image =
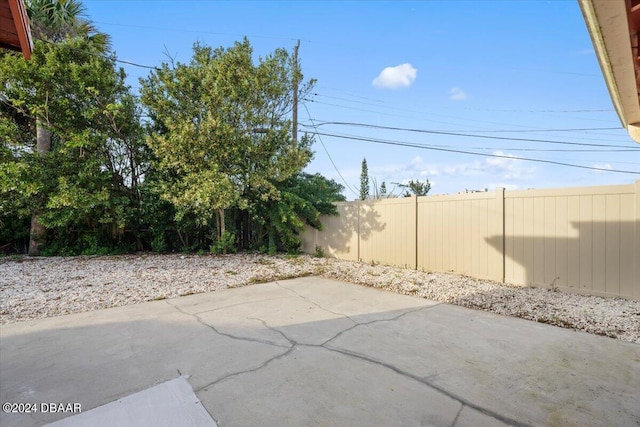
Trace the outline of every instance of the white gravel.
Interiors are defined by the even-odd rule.
[[[640,302],[616,298],[605,298],[573,294],[545,289],[520,287],[455,275],[424,272],[324,258],[275,256],[248,254],[218,256],[141,254],[103,257],[54,257],[48,258],[10,257],[0,258],[0,324],[4,324],[162,299],[307,275],[316,275],[401,293],[556,325],[632,342],[640,343]]]

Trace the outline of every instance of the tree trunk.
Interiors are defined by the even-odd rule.
[[[39,222],[39,218],[37,214],[33,214],[31,221],[30,236],[29,247],[28,252],[29,256],[40,256],[40,248],[44,242],[46,237],[46,228]]]
[[[51,150],[51,134],[49,130],[43,127],[42,122],[38,119],[36,124],[37,128],[37,144],[36,148],[39,155],[43,155],[47,153]]]
[[[226,230],[225,225],[225,213],[224,209],[219,209],[217,210],[218,214],[218,242],[221,242]],[[227,253],[227,249],[225,245],[222,248],[222,253],[225,254]]]
[[[224,209],[218,209],[218,235],[218,239],[221,239],[225,232],[226,231],[225,226],[225,213]]]
[[[29,249],[28,255],[32,256],[40,256],[40,248],[46,240],[46,228],[39,222],[39,212],[33,212],[31,222]],[[43,127],[41,120],[36,121],[37,141],[36,150],[38,155],[43,156],[51,150],[51,134],[49,130]]]

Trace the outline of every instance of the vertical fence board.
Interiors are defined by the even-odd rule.
[[[532,282],[535,284],[540,285],[544,284],[545,269],[544,267],[545,257],[544,234],[545,236],[544,223],[544,215],[545,197],[538,198],[534,198],[533,222],[534,230],[533,238],[534,240],[534,254],[533,275]]]
[[[361,202],[362,212],[360,220],[361,228],[359,235],[360,259],[365,262],[371,262],[408,268],[415,268],[416,248],[416,222],[415,197],[411,198],[403,198]]]
[[[580,196],[573,195],[568,197],[567,204],[567,262],[568,266],[567,273],[567,286],[572,288],[577,287],[580,282],[580,267],[581,263],[580,252],[580,236],[578,224],[580,220]]]
[[[592,259],[593,291],[606,292],[606,229],[605,225],[606,217],[606,195],[593,195],[593,243],[592,247],[593,255]]]
[[[553,285],[557,277],[556,272],[556,197],[544,197],[544,216],[542,220],[544,248],[543,282],[542,283],[546,285]]]
[[[593,278],[592,274],[593,256],[593,195],[582,195],[580,198],[580,221],[575,225],[579,228],[580,240],[580,288],[583,290],[593,290]]]
[[[634,214],[635,208],[635,197],[640,197],[640,193],[636,195],[630,194],[621,195],[620,206],[620,288],[619,292],[622,295],[632,296],[634,293],[634,283],[640,283],[640,276],[636,278],[634,269],[640,258],[640,254],[635,255],[635,247],[634,240],[640,238],[640,235],[636,233],[634,225],[635,218],[639,213]],[[636,289],[640,289],[640,286],[635,286]]]
[[[604,243],[606,255],[605,274],[605,292],[613,294],[619,294],[620,290],[620,228],[621,224],[620,219],[620,194],[612,194],[606,196],[605,225],[604,223],[606,239]]]
[[[568,197],[556,197],[555,216],[555,268],[554,277],[557,277],[556,285],[560,287],[568,287],[568,222]]]

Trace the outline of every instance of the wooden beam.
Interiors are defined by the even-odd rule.
[[[17,34],[20,48],[26,60],[31,59],[31,53],[33,46],[28,18],[23,0],[8,0],[9,5]]]

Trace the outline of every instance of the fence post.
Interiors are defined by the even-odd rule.
[[[361,205],[360,201],[356,201],[356,216],[357,220],[356,224],[357,244],[357,254],[356,261],[359,262],[361,261],[360,252],[360,238],[361,234],[360,225],[360,216],[361,218],[360,205]]]
[[[414,251],[414,270],[417,270],[418,262],[418,225],[419,227],[418,220],[418,197],[417,195],[413,197],[414,205],[414,215],[415,219],[414,223],[415,229],[414,236],[415,234]]]

